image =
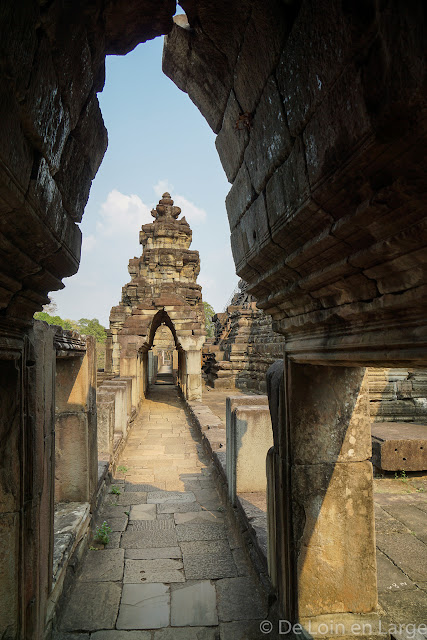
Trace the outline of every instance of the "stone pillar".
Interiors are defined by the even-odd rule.
[[[108,391],[101,386],[97,393],[97,428],[98,450],[98,456],[103,459],[111,460],[113,455],[114,443],[115,413],[115,397],[114,393]]]
[[[25,638],[29,640],[37,640],[44,636],[44,630],[47,601],[52,584],[53,520],[55,376],[55,351],[53,347],[53,330],[44,323],[36,322],[34,327],[25,335],[21,335],[13,328],[10,333],[0,327],[0,439],[2,446],[2,471],[0,475],[0,636],[6,638]]]
[[[374,612],[377,602],[372,466],[369,461],[371,450],[369,400],[365,370],[361,368],[319,366],[286,362],[284,398],[280,398],[277,389],[269,388],[275,445],[275,469],[276,531],[270,542],[276,546],[276,566],[272,576],[276,576],[282,611],[287,619],[313,625],[337,614],[360,614]]]
[[[201,358],[201,350],[189,350],[184,352],[185,354],[185,396],[187,400],[192,401],[201,400],[202,396]]]
[[[268,412],[268,396],[256,395],[249,395],[245,396],[240,394],[227,397],[226,402],[226,472],[228,484],[228,494],[231,502],[234,506],[236,502],[236,493],[244,491],[261,491],[266,489],[266,484],[262,482],[265,477],[265,459],[262,453],[265,449],[265,455],[273,443],[273,439],[270,416]],[[256,480],[252,477],[251,486],[262,488],[243,489],[247,472],[251,469],[254,462],[257,468]],[[254,406],[264,409],[261,413],[247,414],[249,422],[245,422],[245,416],[240,413],[236,417],[236,408],[244,410]],[[254,454],[257,460],[252,459]],[[265,441],[268,446],[264,447]]]
[[[56,443],[55,466],[55,502],[65,501],[91,502],[96,492],[98,460],[97,447],[96,383],[95,339],[89,335],[86,339],[87,349],[84,356],[70,356],[57,359],[56,396],[56,420],[55,437]]]
[[[128,409],[129,393],[129,381],[121,381],[121,379],[116,379],[114,380],[104,382],[100,388],[103,392],[105,390],[114,394],[115,404],[115,433],[120,434],[124,437],[126,436],[128,425],[128,419],[131,411]]]
[[[175,348],[172,353],[172,373],[175,384],[177,384],[178,378],[178,352]]]

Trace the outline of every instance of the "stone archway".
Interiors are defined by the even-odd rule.
[[[190,400],[201,399],[201,350],[205,337],[204,310],[200,285],[196,282],[200,267],[199,253],[189,249],[192,237],[192,232],[185,218],[178,219],[182,209],[175,206],[169,194],[165,193],[156,208],[152,212],[155,222],[141,226],[140,239],[143,249],[141,257],[129,260],[129,271],[132,280],[123,288],[121,304],[111,310],[106,353],[106,370],[122,377],[131,377],[133,382],[133,404],[137,407],[146,393],[148,381],[148,351],[152,348],[155,333],[162,323],[168,326],[174,337],[176,348],[179,353],[178,383],[186,398]]]

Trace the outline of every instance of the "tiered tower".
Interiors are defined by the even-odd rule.
[[[144,359],[152,346],[155,333],[160,325],[164,324],[172,330],[178,355],[178,381],[188,399],[196,399],[201,396],[200,351],[205,338],[204,310],[200,285],[196,282],[200,269],[199,253],[189,249],[192,239],[192,232],[185,218],[178,219],[182,209],[174,205],[169,193],[165,193],[156,208],[151,213],[155,222],[142,226],[139,237],[143,250],[141,257],[130,259],[128,268],[132,280],[122,288],[121,303],[111,309],[106,354],[106,370],[121,376],[131,376],[135,379],[134,400],[136,405],[145,392],[148,367]]]

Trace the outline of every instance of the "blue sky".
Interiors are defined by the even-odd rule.
[[[77,320],[82,317],[97,318],[107,327],[110,308],[119,303],[122,286],[130,280],[127,268],[129,258],[141,255],[141,247],[138,242],[138,233],[141,225],[153,220],[149,212],[164,191],[169,190],[176,203],[182,210],[193,231],[192,249],[200,251],[201,271],[197,282],[203,286],[203,296],[218,312],[222,310],[238,281],[231,256],[229,227],[225,207],[225,198],[230,187],[221,166],[215,147],[215,136],[198,110],[186,94],[180,91],[161,71],[162,37],[139,46],[125,57],[107,57],[106,87],[98,96],[109,137],[108,149],[93,184],[81,227],[83,235],[82,259],[79,272],[71,278],[64,279],[65,289],[51,294],[60,316]]]

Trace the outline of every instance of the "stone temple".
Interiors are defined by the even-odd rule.
[[[151,212],[156,221],[142,226],[139,237],[143,250],[142,256],[130,260],[128,269],[132,280],[123,287],[121,302],[111,310],[106,352],[106,371],[121,377],[131,377],[133,381],[134,406],[138,406],[139,399],[143,398],[148,384],[148,353],[152,346],[157,329],[162,325],[166,325],[172,333],[178,354],[177,371],[179,385],[188,400],[201,400],[201,349],[205,339],[205,326],[201,287],[196,282],[200,269],[199,252],[189,249],[193,235],[185,217],[178,219],[182,209],[174,205],[169,193],[164,193],[157,207]]]

